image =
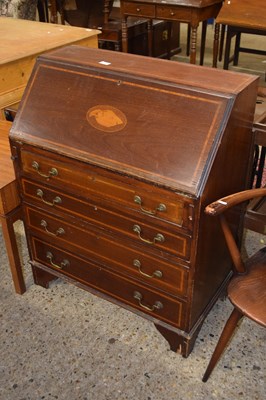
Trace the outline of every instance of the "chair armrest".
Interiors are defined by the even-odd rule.
[[[239,192],[222,198],[212,203],[205,208],[205,213],[211,216],[215,216],[219,215],[228,209],[236,205],[254,198],[262,197],[266,196],[266,188],[259,188],[255,189],[252,189]]]

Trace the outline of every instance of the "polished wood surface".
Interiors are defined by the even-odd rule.
[[[22,214],[20,204],[20,199],[12,161],[11,157],[9,141],[8,137],[11,123],[4,121],[0,121],[0,166],[1,170],[0,179],[0,219],[8,257],[14,284],[16,292],[20,294],[24,293],[26,290],[22,272],[21,262],[17,245],[13,223],[22,218]]]
[[[98,47],[98,43],[97,36],[99,32],[94,30],[44,23],[33,21],[3,17],[0,17],[0,35],[1,39],[0,60],[0,74],[1,78],[0,95],[0,119],[5,119],[4,112],[4,108],[20,101],[33,68],[37,56],[44,52],[70,44],[76,44],[88,47]]]
[[[143,0],[121,0],[122,30],[122,48],[124,52],[128,52],[127,21],[128,16],[136,16],[142,18],[167,20],[167,21],[171,22],[175,21],[189,23],[191,28],[190,53],[190,63],[195,64],[196,60],[197,30],[200,22],[205,21],[210,18],[215,18],[217,15],[222,5],[223,0],[171,0],[165,1]],[[148,25],[149,45],[149,55],[152,56],[152,36],[151,21]]]
[[[77,155],[86,161],[91,161],[91,156],[95,164],[113,169],[119,168],[125,173],[133,170],[139,178],[151,180],[158,184],[163,184],[174,189],[183,189],[193,195],[199,195],[205,178],[204,173],[205,164],[213,147],[212,143],[216,137],[216,128],[222,124],[228,100],[224,97],[216,96],[207,92],[198,97],[192,96],[185,90],[173,88],[172,83],[181,84],[209,89],[213,91],[236,92],[247,85],[256,86],[256,76],[229,74],[225,78],[218,69],[209,74],[209,69],[197,69],[197,75],[193,76],[193,66],[179,64],[175,73],[175,66],[162,60],[157,60],[139,57],[137,61],[140,74],[165,81],[160,90],[149,88],[145,92],[146,102],[144,117],[140,118],[143,112],[141,108],[143,94],[138,85],[114,85],[112,80],[105,82],[106,93],[102,92],[98,101],[109,102],[109,92],[115,97],[113,101],[118,107],[128,99],[123,109],[131,108],[131,119],[126,121],[125,129],[118,135],[110,135],[108,129],[100,135],[94,135],[93,140],[86,133],[88,122],[82,115],[79,102],[66,104],[65,112],[72,116],[72,121],[80,126],[81,132],[75,144]],[[46,119],[46,110],[48,106],[44,98],[42,105],[35,100],[41,88],[37,82],[33,90],[34,95],[27,99],[28,108],[24,111],[25,118],[31,118],[32,122],[24,133],[24,139],[30,142],[32,136],[37,138],[39,145],[47,146],[48,139],[50,142],[49,148],[53,151],[62,150],[70,155],[72,146],[71,127],[66,119],[62,119],[59,125],[54,119],[54,129],[50,130],[51,119]],[[127,74],[135,73],[135,67],[128,54],[103,51],[95,51],[89,52],[85,49],[73,46],[49,55],[50,59],[57,58],[63,62],[67,59],[74,63],[78,53],[79,61],[83,67],[90,66],[105,71],[116,69]],[[160,164],[154,162],[154,154],[161,154],[162,147],[173,142],[173,132],[177,133],[176,146],[169,146],[168,152],[160,156],[163,160],[163,170]],[[72,91],[84,99],[87,89],[86,76],[81,75],[77,77],[82,82],[79,94],[73,81]],[[69,90],[62,78],[54,83],[57,92],[66,97]],[[43,81],[47,87],[54,75],[54,69],[45,68],[43,72]],[[190,107],[200,107],[201,111],[194,120],[190,119]],[[187,120],[190,120],[190,130],[191,142],[187,140]],[[130,132],[134,132],[134,158],[132,158],[132,140]],[[146,135],[147,125],[153,133],[152,144],[150,137]],[[61,143],[54,141],[54,134],[61,137]],[[173,118],[175,108],[179,110],[178,119]],[[87,106],[93,106],[95,100],[91,97]],[[190,163],[189,168],[183,168],[188,158]],[[93,88],[97,87],[98,80],[95,76]],[[135,119],[138,120],[138,129],[135,131]],[[109,148],[106,144],[111,140],[113,145]],[[161,126],[167,126],[162,135]],[[147,104],[153,104],[153,108],[148,108]],[[99,64],[99,58],[102,58],[103,64]],[[37,133],[34,125],[39,125]],[[90,152],[84,150],[88,145]]]
[[[23,205],[27,236],[35,283],[47,287],[52,280],[60,277],[150,320],[169,342],[172,349],[187,357],[192,349],[205,317],[223,290],[231,274],[231,262],[219,227],[203,213],[204,207],[214,199],[247,187],[251,163],[253,144],[251,132],[257,92],[257,77],[123,53],[70,46],[39,57],[11,131],[12,152]],[[230,221],[236,235],[242,215],[239,210]]]
[[[214,42],[214,51],[213,66],[217,67],[218,48],[219,44],[220,26],[227,26],[227,33],[224,65],[224,69],[227,69],[230,61],[230,47],[232,38],[236,35],[236,41],[234,59],[234,65],[237,65],[238,61],[238,55],[240,48],[241,33],[266,35],[266,4],[265,0],[260,0],[256,1],[250,0],[235,0],[231,1],[224,1],[223,5],[216,19]],[[258,54],[266,54],[266,51],[251,49],[247,49],[243,48],[242,51]]]
[[[266,188],[261,188],[244,191],[222,198],[218,200],[206,207],[205,212],[211,216],[219,216],[221,225],[228,248],[234,264],[235,274],[228,286],[228,296],[234,307],[234,308],[224,328],[210,361],[203,378],[204,383],[207,381],[235,330],[240,319],[244,316],[248,317],[262,326],[266,327],[266,293],[265,289],[266,283],[266,246],[253,255],[245,262],[242,259],[240,251],[224,214],[228,210],[237,205],[257,198],[266,197]],[[264,232],[266,232],[266,223],[264,218]]]
[[[266,2],[263,0],[233,0],[231,1],[224,1],[221,9],[216,19],[216,23],[221,24],[237,26],[265,30],[266,24]]]

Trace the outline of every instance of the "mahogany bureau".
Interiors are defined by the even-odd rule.
[[[11,149],[22,200],[26,232],[35,283],[47,288],[51,280],[60,277],[151,320],[170,344],[171,348],[186,357],[192,349],[203,320],[223,289],[232,272],[229,257],[218,225],[203,214],[204,207],[215,199],[246,188],[251,164],[252,135],[251,130],[256,100],[257,78],[253,76],[104,50],[71,46],[40,56],[36,63],[10,134]],[[231,218],[232,227],[238,232],[242,217],[240,209]]]

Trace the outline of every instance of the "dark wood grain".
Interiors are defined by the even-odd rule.
[[[15,166],[22,196],[27,235],[35,282],[46,287],[56,277],[63,278],[151,320],[169,341],[172,348],[178,349],[184,357],[189,355],[204,319],[231,276],[231,262],[220,227],[203,212],[206,205],[218,198],[246,188],[249,181],[253,143],[251,132],[256,99],[257,77],[232,73],[131,55],[100,50],[85,50],[72,46],[39,58],[12,128],[10,137],[13,151],[17,156]],[[230,217],[234,235],[241,234],[241,210]],[[53,254],[52,260],[47,256],[47,252]],[[141,230],[132,229],[137,225]]]

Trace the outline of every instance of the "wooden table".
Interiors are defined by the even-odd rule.
[[[20,101],[37,56],[42,53],[70,44],[76,44],[88,47],[98,47],[97,37],[100,32],[96,30],[66,26],[2,17],[0,17],[0,35],[1,39],[0,52],[0,74],[1,78],[0,93],[0,119],[4,119],[4,109]]]
[[[214,41],[214,47],[213,66],[217,68],[217,62],[220,26],[225,24],[227,27],[227,33],[224,60],[224,69],[228,69],[230,61],[233,61],[234,65],[238,65],[239,52],[252,53],[266,55],[266,51],[252,48],[245,48],[240,46],[240,38],[242,33],[261,35],[266,35],[266,0],[233,0],[231,1],[225,1],[217,17],[216,21]],[[236,35],[235,49],[233,57],[230,58],[231,39]]]
[[[11,125],[11,123],[6,121],[0,120],[0,163],[1,167],[0,182],[0,219],[3,233],[3,237],[5,241],[7,253],[9,260],[12,276],[16,292],[20,294],[25,293],[25,285],[23,277],[21,263],[15,235],[13,223],[22,218],[20,203],[20,199],[18,194],[17,183],[11,158],[8,136]]]
[[[20,200],[17,190],[17,183],[15,178],[8,139],[8,135],[11,124],[5,120],[4,109],[19,102],[22,96],[36,59],[41,53],[70,44],[76,44],[91,47],[98,47],[98,42],[97,37],[100,32],[96,30],[51,24],[1,17],[0,20],[0,34],[1,38],[0,53],[0,75],[1,79],[0,92],[0,168],[1,172],[0,177],[0,219],[1,223],[12,275],[16,292],[22,294],[26,290],[22,272],[21,264],[13,224],[17,220],[22,218],[21,213]]]
[[[149,55],[152,55],[152,34],[151,23],[152,19],[166,20],[170,22],[175,21],[189,23],[191,27],[190,58],[190,63],[195,64],[196,58],[197,30],[200,22],[205,21],[210,18],[216,18],[217,15],[222,5],[223,0],[169,0],[165,1],[159,0],[121,0],[122,30],[122,48],[124,52],[128,52],[127,21],[128,16],[136,16],[151,19],[148,25],[149,47]]]

